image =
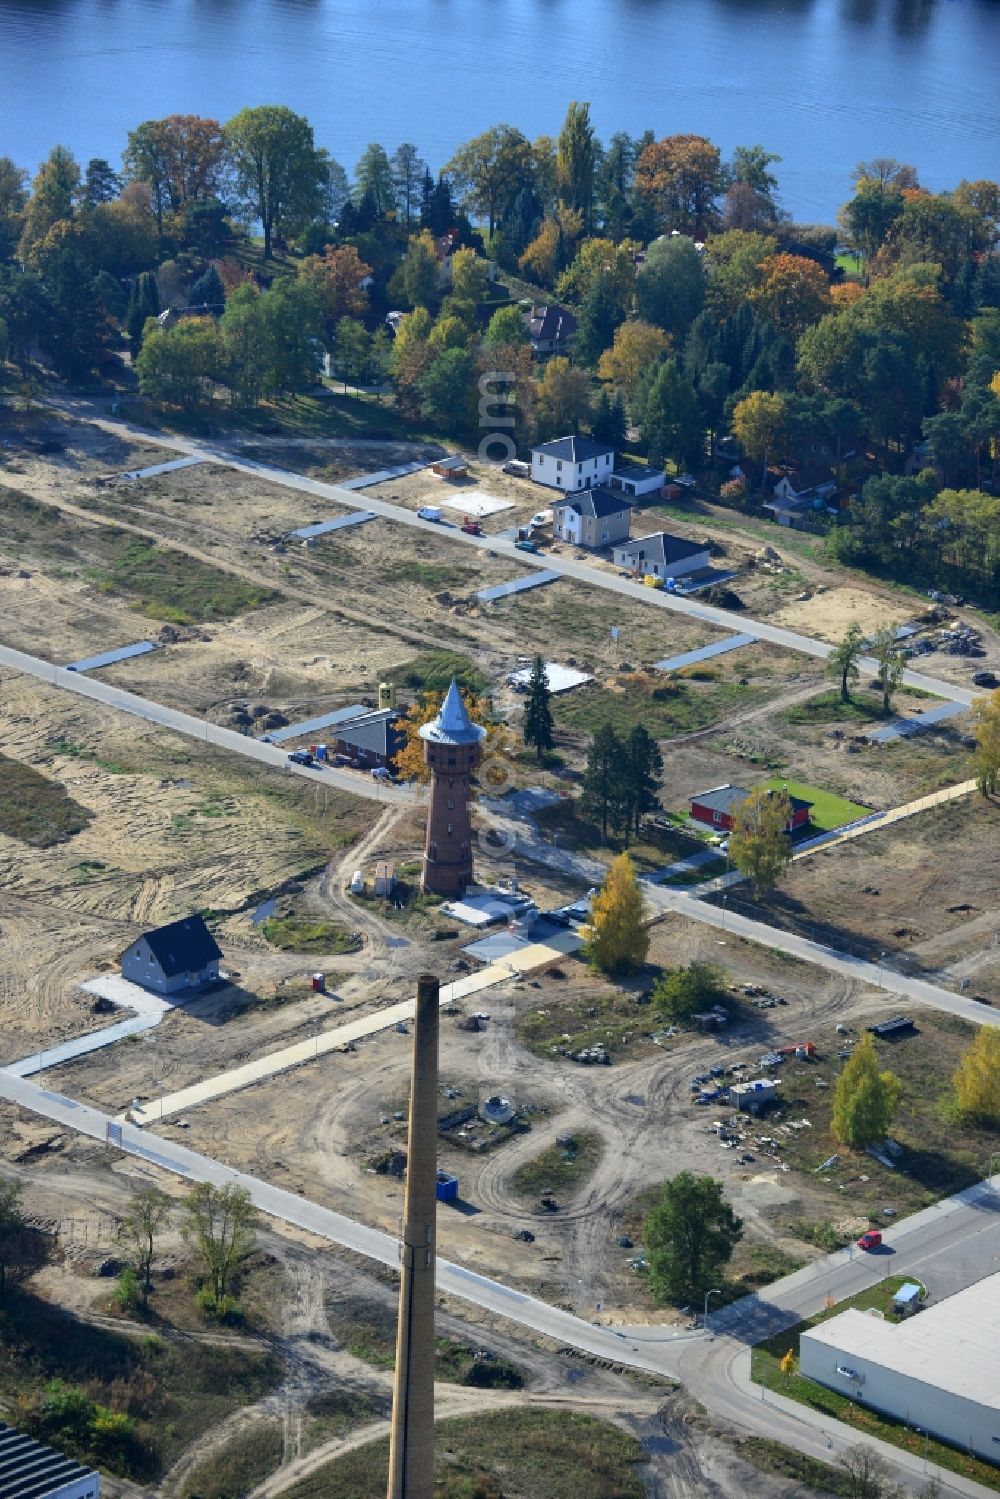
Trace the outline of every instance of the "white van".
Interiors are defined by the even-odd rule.
[[[441,508],[436,506],[423,506],[417,511],[418,518],[428,521],[439,522],[443,521],[443,512]]]

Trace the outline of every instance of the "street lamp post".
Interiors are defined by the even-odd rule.
[[[721,899],[722,920],[721,929],[724,932],[726,928],[725,926],[726,918],[726,908],[728,897],[728,893],[723,893]]]
[[[722,1296],[722,1291],[718,1289],[711,1289],[706,1291],[704,1301],[704,1328],[709,1331],[708,1308],[709,1298],[713,1295]]]
[[[883,988],[883,969],[885,960],[887,955],[886,951],[881,951],[879,955],[878,974],[878,987]]]

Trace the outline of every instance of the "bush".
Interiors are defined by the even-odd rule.
[[[134,1269],[131,1265],[127,1265],[119,1274],[114,1294],[116,1300],[123,1310],[134,1311],[139,1305],[141,1301],[141,1290],[138,1278]]]
[[[712,964],[696,961],[685,968],[669,970],[662,974],[652,990],[651,999],[659,1015],[674,1023],[689,1019],[692,1015],[709,1009],[727,995],[721,971]]]

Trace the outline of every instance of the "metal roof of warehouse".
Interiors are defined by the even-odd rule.
[[[93,1475],[96,1493],[98,1479],[95,1470],[82,1465],[12,1427],[0,1421],[0,1496],[4,1499],[43,1499]]]
[[[869,1359],[891,1371],[993,1409],[1000,1409],[1000,1385],[996,1377],[998,1344],[1000,1340],[1000,1274],[993,1274],[897,1325],[852,1308],[812,1328],[803,1335],[846,1354]]]

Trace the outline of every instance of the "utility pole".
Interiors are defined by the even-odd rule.
[[[435,1292],[438,1046],[439,1031],[439,981],[433,975],[422,975],[418,980],[415,1016],[401,1263],[401,1272],[387,1499],[434,1499],[434,1392],[435,1354],[434,1326]]]

